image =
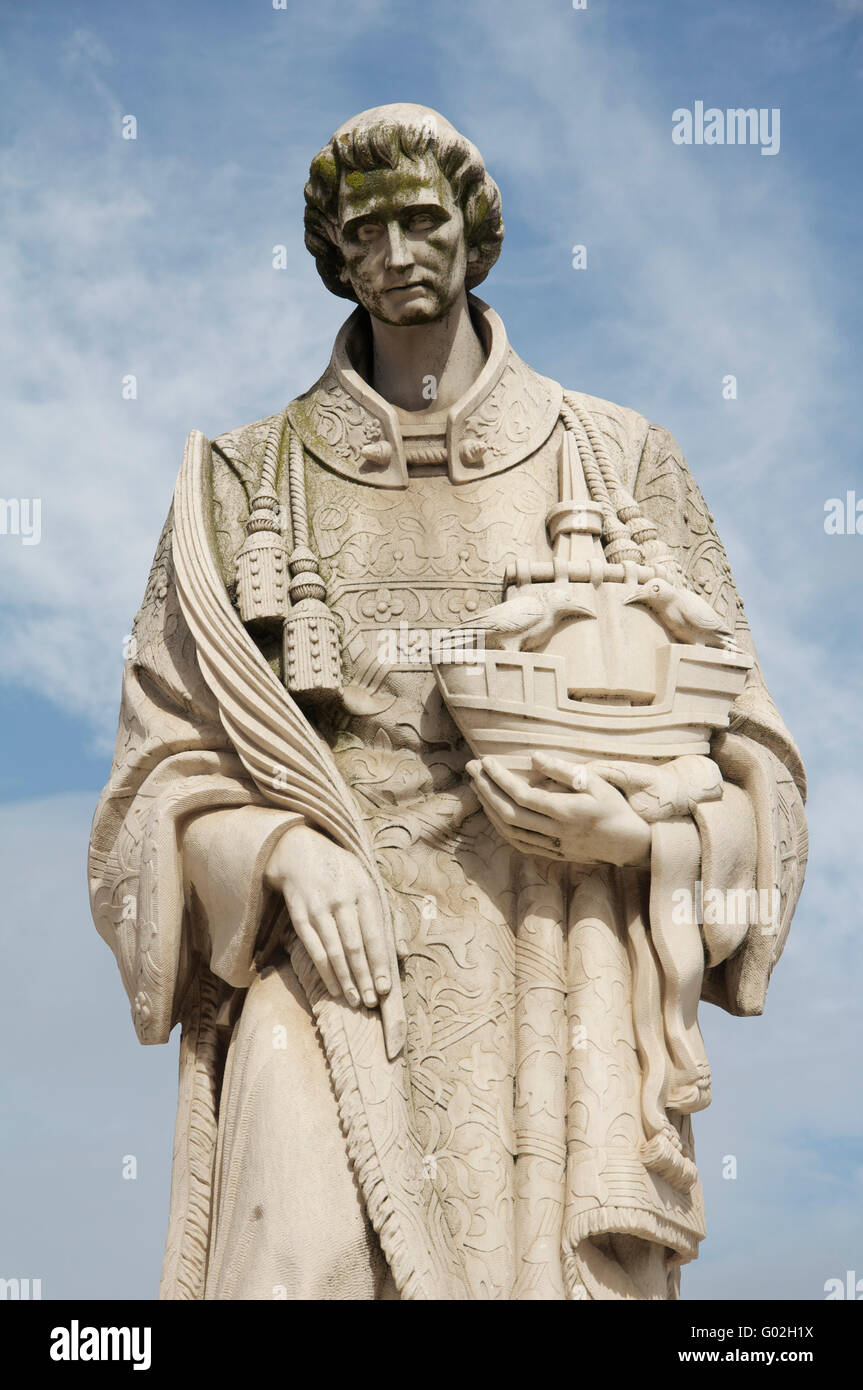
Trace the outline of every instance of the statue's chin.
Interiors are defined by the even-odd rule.
[[[358,295],[360,302],[372,317],[391,326],[414,326],[433,323],[444,318],[457,299],[458,291],[442,293],[424,286],[423,292],[407,294],[388,292]]]
[[[443,318],[448,309],[435,299],[423,297],[399,306],[380,300],[369,306],[369,312],[375,318],[392,326],[413,326],[431,323]]]
[[[392,326],[415,326],[433,323],[444,316],[445,311],[437,310],[433,312],[418,308],[396,315],[390,315],[378,314],[374,316]]]

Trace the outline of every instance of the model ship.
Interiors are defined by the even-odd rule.
[[[513,769],[528,769],[534,753],[543,752],[579,762],[612,758],[656,763],[686,755],[709,755],[712,735],[728,727],[731,705],[742,690],[754,660],[736,647],[733,635],[710,605],[664,566],[609,562],[602,549],[602,508],[586,494],[575,497],[581,472],[573,467],[571,435],[564,434],[561,462],[561,499],[548,513],[547,524],[552,553],[550,560],[518,563],[504,575],[504,601],[457,630],[467,648],[433,664],[438,684],[454,720],[476,757],[494,755]]]

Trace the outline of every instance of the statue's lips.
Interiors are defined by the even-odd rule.
[[[427,281],[419,281],[388,287],[383,293],[404,293],[419,290],[426,290],[430,287]]]

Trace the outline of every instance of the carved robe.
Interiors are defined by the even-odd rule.
[[[368,835],[390,906],[401,958],[408,1036],[402,1056],[387,1058],[378,1014],[330,1000],[262,877],[275,841],[301,815],[276,802],[231,744],[229,720],[177,592],[172,516],[159,544],[127,667],[114,768],[94,820],[90,868],[94,921],[117,956],[141,1042],[164,1042],[178,1020],[183,1028],[171,1216],[161,1296],[171,1298],[674,1298],[680,1265],[695,1256],[705,1228],[688,1116],[658,1118],[678,1142],[676,1166],[651,1161],[644,1097],[663,1050],[635,1003],[662,988],[650,942],[650,915],[665,884],[655,849],[652,870],[578,869],[520,856],[490,826],[463,770],[470,753],[441,700],[429,662],[434,636],[500,601],[506,564],[550,555],[544,518],[557,499],[561,387],[535,374],[513,353],[497,315],[473,297],[472,312],[488,356],[479,380],[445,418],[412,419],[397,412],[364,382],[364,311],[345,324],[324,377],[287,412],[304,445],[310,541],[343,635],[344,697],[307,715]],[[653,835],[676,835],[704,892],[758,888],[781,894],[776,929],[746,923],[732,934],[704,926],[708,964],[702,998],[735,1014],[758,1014],[801,887],[806,854],[803,767],[755,666],[712,755],[724,773],[723,797]],[[753,651],[743,610],[709,512],[672,437],[631,410],[576,394],[624,482],[671,547],[690,585],[728,619],[744,649]],[[272,419],[215,439],[198,497],[224,594],[229,594]],[[281,678],[279,647],[260,638],[260,653]]]

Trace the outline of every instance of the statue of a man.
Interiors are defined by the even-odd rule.
[[[141,1042],[162,1043],[182,1023],[179,1105],[163,1298],[669,1299],[705,1231],[689,1116],[709,1102],[709,1074],[696,1018],[698,996],[737,1015],[758,1014],[802,884],[806,856],[801,759],[762,682],[738,595],[710,514],[672,437],[631,410],[556,385],[519,360],[496,313],[471,293],[495,263],[503,236],[499,193],[476,148],[434,110],[393,104],[355,116],[314,159],[306,192],[306,241],[328,290],[358,302],[318,383],[273,416],[209,441],[193,431],[140,613],[126,670],[114,767],[94,820],[90,870],[94,921],[117,957]],[[443,660],[434,643],[450,632],[485,637],[472,665]]]

